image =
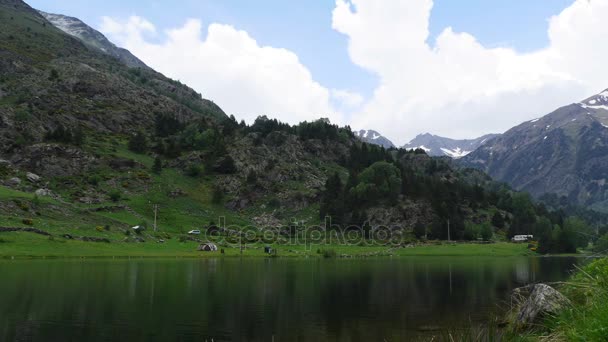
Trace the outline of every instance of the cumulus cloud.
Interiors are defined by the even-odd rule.
[[[608,58],[608,45],[603,43],[608,33],[608,25],[603,24],[603,18],[608,17],[608,1],[590,0],[578,0],[559,14],[550,19],[548,28],[549,46],[530,53],[520,53],[513,49],[505,47],[488,48],[479,43],[473,35],[446,27],[433,42],[429,42],[429,20],[433,5],[433,0],[385,0],[337,0],[332,22],[333,28],[349,37],[349,57],[357,65],[379,76],[380,82],[372,97],[353,118],[352,126],[358,128],[375,128],[402,144],[417,134],[427,131],[455,138],[473,137],[486,133],[503,131],[525,120],[543,115],[560,106],[580,100],[608,87],[608,69],[605,62]]]
[[[259,45],[247,32],[238,30],[231,26],[214,23],[208,26],[206,36],[202,36],[203,26],[200,20],[189,19],[182,27],[165,31],[162,35],[158,33],[153,24],[140,17],[133,16],[123,21],[103,16],[100,30],[119,45],[126,48],[143,60],[146,64],[170,77],[178,79],[202,93],[204,97],[212,99],[228,113],[251,122],[259,115],[266,115],[291,123],[327,117],[333,122],[343,123],[341,116],[334,105],[344,103],[348,106],[361,101],[355,95],[345,91],[331,91],[315,81],[310,72],[299,60],[297,54],[285,49]]]
[[[350,108],[355,108],[361,105],[364,101],[363,96],[358,93],[346,90],[336,89],[332,89],[331,94],[332,98],[339,102],[342,106]]]

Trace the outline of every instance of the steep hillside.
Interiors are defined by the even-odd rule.
[[[480,168],[498,180],[507,182],[517,189],[527,191],[537,197],[547,194],[554,194],[565,199],[569,202],[582,205],[590,205],[600,209],[608,209],[608,90],[580,102],[563,107],[547,115],[524,123],[515,127],[463,158],[462,162],[466,165]]]
[[[130,67],[148,68],[143,62],[133,55],[127,50],[118,47],[109,41],[104,35],[87,25],[79,19],[58,14],[53,14],[40,11],[38,12],[55,26],[64,32],[75,37],[91,48],[97,50],[114,57]]]
[[[372,130],[360,130],[354,132],[355,136],[359,138],[362,141],[367,143],[381,146],[385,148],[391,148],[395,146],[390,140],[382,135],[376,131]]]
[[[404,145],[403,148],[408,149],[415,149],[419,148],[425,150],[430,156],[447,156],[453,158],[461,158],[474,151],[482,145],[494,138],[498,136],[498,134],[488,134],[475,139],[466,139],[460,140],[447,138],[425,133],[417,136],[411,141]]]
[[[0,0],[0,153],[10,152],[24,144],[43,140],[45,134],[61,126],[81,129],[85,131],[98,131],[118,133],[131,133],[140,129],[152,127],[156,116],[173,116],[183,121],[205,118],[209,120],[226,119],[225,115],[220,108],[210,101],[202,99],[195,91],[158,73],[148,69],[130,68],[119,60],[87,47],[81,42],[56,28],[37,12],[21,1]]]

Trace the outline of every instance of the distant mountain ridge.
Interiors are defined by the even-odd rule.
[[[406,149],[415,149],[419,148],[425,150],[428,155],[435,156],[447,156],[453,158],[461,158],[474,151],[482,145],[494,138],[498,136],[498,134],[488,134],[475,139],[462,139],[462,140],[447,138],[428,133],[417,135],[413,140],[412,140],[402,147]]]
[[[518,190],[525,190],[537,197],[549,194],[574,204],[585,205],[602,210],[608,209],[608,90],[605,90],[580,102],[564,106],[542,117],[522,123],[489,142],[461,160],[464,166],[472,166],[485,171],[496,180],[507,182]]]
[[[385,148],[390,148],[396,146],[390,140],[382,135],[376,131],[372,130],[360,130],[354,132],[355,136],[361,140],[367,143],[383,146]]]
[[[108,55],[115,57],[128,66],[132,67],[149,68],[146,64],[132,54],[128,50],[118,47],[107,39],[103,34],[87,25],[79,19],[59,14],[48,13],[38,10],[39,13],[56,27],[66,33],[77,38],[90,48],[98,50]]]

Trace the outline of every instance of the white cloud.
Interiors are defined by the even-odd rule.
[[[362,95],[358,93],[349,91],[348,90],[332,89],[331,91],[331,95],[334,100],[342,105],[342,106],[350,108],[355,108],[361,105],[365,101]]]
[[[580,100],[608,87],[608,45],[604,43],[608,28],[603,22],[608,16],[608,0],[579,0],[549,21],[548,34],[550,42],[547,47],[531,53],[520,53],[510,48],[488,48],[479,43],[472,34],[455,32],[449,27],[444,29],[434,42],[429,43],[429,19],[433,4],[432,0],[349,0],[337,0],[333,15],[333,28],[349,37],[349,55],[354,63],[378,75],[380,82],[372,97],[353,118],[352,126],[358,128],[376,127],[384,134],[402,144],[418,133],[429,131],[456,138],[479,136],[485,133],[502,131],[531,118],[545,114],[560,106]]]
[[[293,124],[305,120],[313,120],[327,116],[332,122],[343,123],[341,116],[332,105],[332,96],[337,97],[339,101],[353,102],[354,95],[348,96],[346,92],[334,92],[315,82],[309,70],[300,63],[297,55],[289,50],[259,45],[247,32],[238,30],[229,25],[215,24],[208,25],[206,37],[202,37],[202,23],[198,20],[190,19],[182,27],[166,31],[161,43],[156,43],[151,40],[159,38],[153,24],[139,17],[133,15],[126,22],[107,17],[102,18],[102,24],[100,30],[119,45],[129,50],[150,66],[170,77],[178,79],[202,93],[204,97],[211,99],[219,105],[228,113],[251,122],[259,115],[267,115]]]

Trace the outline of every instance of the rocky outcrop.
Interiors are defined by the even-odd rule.
[[[3,232],[28,232],[41,235],[47,236],[51,236],[51,234],[45,231],[35,228],[31,228],[11,227],[0,227],[0,233]]]
[[[571,304],[569,300],[559,292],[549,285],[543,284],[536,284],[529,287],[519,288],[514,290],[512,296],[512,300],[519,304],[515,324],[517,329],[529,329],[542,322],[545,318],[556,315]]]
[[[23,149],[20,153],[13,156],[12,160],[13,164],[24,170],[29,170],[26,177],[29,181],[35,183],[40,181],[40,176],[46,177],[69,176],[80,174],[94,167],[98,166],[99,162],[95,157],[84,152],[80,149],[57,144],[48,144],[44,143],[29,146]]]

